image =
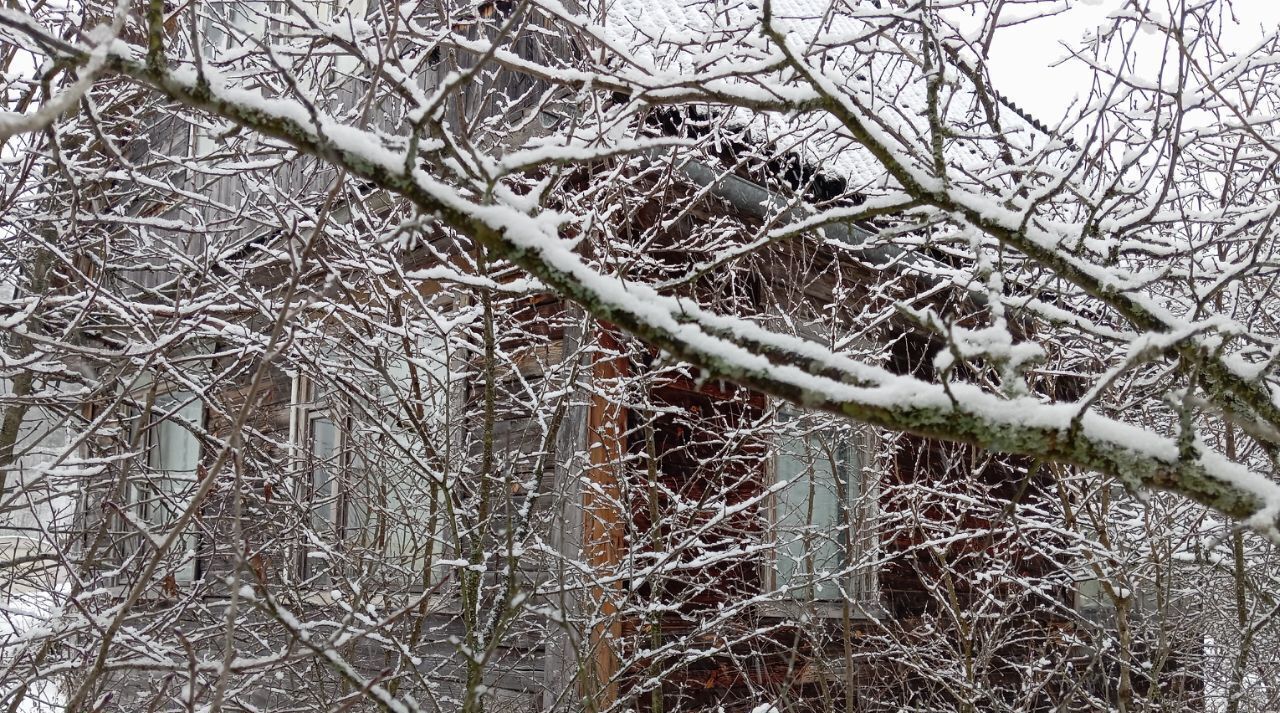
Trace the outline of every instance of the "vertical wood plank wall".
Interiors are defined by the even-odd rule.
[[[623,516],[621,510],[620,469],[625,450],[623,439],[626,411],[621,405],[609,401],[598,392],[592,395],[588,416],[589,471],[583,494],[583,550],[586,561],[596,571],[607,572],[617,566],[622,554]],[[605,585],[596,585],[593,589],[591,606],[602,623],[593,625],[589,637],[590,668],[583,682],[584,709],[589,711],[604,708],[617,698],[617,683],[613,680],[618,670],[618,661],[614,646],[621,633],[621,624],[613,598]],[[626,375],[627,365],[625,359],[608,355],[617,351],[618,343],[607,329],[601,329],[598,342],[600,347],[593,366],[593,378],[597,386]]]

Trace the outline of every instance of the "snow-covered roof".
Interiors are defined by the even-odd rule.
[[[807,48],[810,61],[821,61],[828,74],[841,80],[841,89],[852,94],[910,147],[928,146],[926,72],[919,62],[920,55],[884,33],[885,13],[870,4],[835,0],[771,0],[775,25]],[[606,41],[651,77],[726,76],[767,55],[767,42],[761,34],[761,0],[600,0],[605,8],[596,15]],[[755,141],[780,152],[794,153],[823,172],[840,177],[856,192],[887,185],[884,167],[825,111],[791,115],[739,110],[730,118]],[[965,83],[949,75],[940,93],[944,119],[950,126],[962,126],[974,116],[975,92]],[[948,152],[953,165],[990,166],[995,159],[993,142],[972,138],[949,141]],[[1008,106],[1000,105],[1006,137],[1031,126]],[[779,73],[774,76],[779,84],[795,79]],[[756,88],[769,91],[762,82]]]

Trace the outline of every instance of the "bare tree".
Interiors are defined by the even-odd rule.
[[[1228,43],[1243,6],[1162,0],[1123,3],[1072,58],[1094,73],[1087,95],[1061,117],[1028,117],[992,86],[985,60],[994,38],[1059,9],[1040,2],[918,2],[394,3],[236,0],[60,5],[21,0],[0,11],[0,61],[5,73],[0,330],[0,507],[4,530],[0,704],[11,710],[501,710],[505,709],[674,710],[1265,710],[1275,706],[1275,544],[1280,537],[1280,487],[1271,476],[1280,439],[1272,225],[1277,211],[1274,35],[1243,52]]]

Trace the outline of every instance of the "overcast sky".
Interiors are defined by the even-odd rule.
[[[1058,66],[1053,66],[1069,54],[1062,44],[1079,47],[1084,35],[1104,22],[1109,13],[1120,7],[1126,0],[1061,0],[1069,8],[1060,14],[1002,30],[992,46],[990,60],[994,83],[999,90],[1039,118],[1051,123],[1060,118],[1073,99],[1088,90],[1089,74],[1078,62],[1071,61]],[[1237,23],[1225,28],[1225,36],[1233,46],[1246,50],[1266,32],[1280,27],[1280,0],[1235,0],[1234,6]]]

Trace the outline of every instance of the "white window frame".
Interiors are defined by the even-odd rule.
[[[340,548],[345,539],[346,504],[345,485],[349,470],[346,460],[349,449],[344,446],[344,429],[336,422],[332,409],[315,404],[312,385],[309,379],[301,376],[295,390],[304,397],[303,402],[295,405],[300,415],[293,441],[298,447],[300,472],[305,474],[302,496],[307,509],[308,532],[314,532],[323,528],[332,528],[332,541],[324,543],[331,549]],[[322,505],[330,509],[330,516],[319,515],[317,472],[322,465],[316,453],[316,426],[323,421],[329,421],[333,430],[333,454],[325,458],[337,458],[338,462],[325,466],[330,471],[327,486],[333,491],[323,497],[327,502]],[[328,560],[319,543],[308,541],[302,542],[298,571],[303,580],[315,579],[317,584],[328,584],[330,569],[317,564]]]
[[[292,440],[296,447],[298,470],[305,477],[303,499],[308,509],[308,523],[313,531],[328,527],[333,539],[323,545],[344,551],[363,545],[355,539],[365,532],[364,514],[358,512],[360,499],[352,496],[368,480],[358,475],[360,467],[353,455],[357,450],[349,445],[352,429],[358,426],[351,415],[352,405],[349,401],[340,408],[325,402],[326,396],[316,395],[313,381],[300,375],[294,382],[294,432]],[[335,491],[326,497],[333,514],[327,517],[316,513],[317,469],[322,465],[316,457],[316,424],[325,421],[331,423],[334,430],[334,463],[328,467],[337,471],[328,477],[328,486]],[[440,563],[446,559],[443,534],[447,515],[440,491],[435,490],[435,504],[427,500],[427,519],[431,518],[430,507],[435,506],[435,531],[421,536],[433,537],[431,571],[425,582],[419,577],[407,583],[412,591],[436,585],[442,578],[445,567]],[[330,583],[332,571],[318,565],[326,559],[316,542],[302,542],[298,569],[300,576],[320,587]],[[379,395],[386,408],[399,408],[386,393]],[[446,388],[452,390],[451,374],[446,371]],[[398,364],[388,368],[391,377],[399,370]],[[429,348],[420,342],[417,344],[419,352]],[[398,538],[403,532],[395,532],[385,536]],[[384,540],[383,549],[393,546]],[[331,398],[348,399],[344,394]],[[406,501],[402,498],[396,498],[398,504]],[[447,418],[448,404],[443,415]]]
[[[822,591],[805,591],[802,585],[783,591],[785,584],[779,558],[786,555],[781,537],[785,526],[780,521],[780,511],[787,491],[811,483],[817,464],[811,467],[806,477],[798,478],[781,487],[777,487],[784,444],[779,440],[793,437],[779,432],[770,444],[771,454],[767,464],[767,481],[772,491],[767,501],[769,526],[768,537],[773,544],[763,579],[775,597],[775,607],[790,612],[804,611],[822,616],[842,616],[851,610],[854,616],[874,616],[880,613],[877,569],[873,568],[864,573],[852,570],[832,580],[817,583],[829,585]],[[874,556],[879,547],[876,525],[879,516],[877,483],[873,473],[875,437],[867,428],[855,428],[852,433],[838,433],[833,429],[816,426],[805,430],[803,438],[822,436],[842,441],[835,446],[858,456],[852,465],[846,462],[854,459],[846,455],[845,477],[855,492],[850,492],[842,509],[846,539],[841,544],[841,569],[847,569],[862,558]],[[779,422],[804,420],[803,412],[784,406],[776,411]],[[810,576],[801,571],[794,575],[798,578]]]

